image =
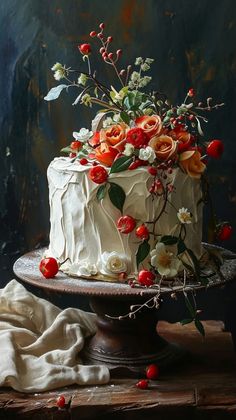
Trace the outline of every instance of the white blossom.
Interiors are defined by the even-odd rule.
[[[153,148],[149,146],[145,147],[147,148],[141,148],[139,151],[139,159],[146,161],[150,162],[148,163],[153,163],[156,157],[156,156],[155,152]]]
[[[184,208],[180,208],[177,214],[178,219],[179,219],[182,224],[191,224],[192,222],[192,216],[188,209],[183,207]]]
[[[73,132],[73,136],[75,139],[76,140],[84,143],[88,141],[89,139],[93,134],[93,132],[88,130],[89,129],[83,128],[81,128],[79,132]]]
[[[141,57],[137,57],[135,61],[135,65],[141,65],[143,63],[143,59]]]
[[[88,78],[84,73],[81,73],[78,79],[78,83],[84,86],[85,86]]]
[[[144,71],[148,71],[150,69],[150,65],[146,63],[143,63],[141,66],[141,70]]]
[[[157,242],[155,249],[154,249],[150,252],[151,258],[151,265],[155,267],[158,271],[161,276],[172,277],[176,276],[178,272],[182,269],[182,264],[181,262],[173,253],[166,249],[165,245],[163,243],[159,242],[158,244]]]
[[[122,273],[127,271],[128,265],[127,259],[125,255],[117,253],[118,252],[112,251],[114,252],[104,252],[101,256],[101,266],[100,270],[102,274],[111,275]]]
[[[124,148],[123,154],[126,156],[131,156],[133,154],[134,150],[135,149],[133,145],[129,143],[126,143],[125,146],[125,150]]]

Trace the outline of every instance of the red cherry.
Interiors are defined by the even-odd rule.
[[[105,168],[100,165],[92,167],[89,171],[89,175],[88,173],[90,179],[94,182],[98,184],[102,184],[102,183],[106,182],[107,178],[108,178],[108,174]]]
[[[81,142],[77,141],[73,141],[72,143],[71,141],[70,148],[73,150],[79,150],[81,148],[82,144]]]
[[[138,281],[141,285],[146,286],[150,286],[154,284],[155,274],[152,272],[148,270],[142,269],[138,274]]]
[[[136,221],[135,220],[132,216],[126,215],[121,217],[120,217],[117,222],[117,227],[120,233],[127,234],[133,231],[136,225]]]
[[[136,383],[136,387],[140,389],[147,389],[148,387],[148,380],[144,379],[141,380]]]
[[[159,368],[156,364],[153,364],[149,365],[146,369],[146,377],[151,380],[156,380],[159,376]]]
[[[105,24],[103,22],[99,24],[99,27],[100,29],[104,29],[105,28]]]
[[[153,176],[156,176],[157,174],[157,168],[153,167],[149,167],[148,170],[149,174]]]
[[[192,88],[190,88],[188,92],[188,96],[191,97],[195,96],[196,95],[196,91]]]
[[[208,156],[215,158],[220,158],[224,150],[224,145],[222,141],[220,140],[212,140],[208,145],[206,149],[206,154],[207,152]]]
[[[81,165],[86,165],[88,162],[89,161],[85,158],[81,158],[79,161]]]
[[[52,257],[47,257],[49,258],[45,258],[40,261],[39,268],[40,272],[42,273],[45,278],[53,278],[58,273],[59,267],[58,263],[56,259]]]
[[[86,43],[84,44],[82,44],[78,46],[79,50],[80,50],[81,54],[86,55],[90,54],[91,52],[91,48],[90,44]]]
[[[62,395],[58,397],[56,403],[56,405],[60,408],[64,408],[65,406],[65,397]]]
[[[232,226],[228,224],[226,224],[222,226],[219,231],[217,235],[217,238],[222,241],[230,239],[231,235],[232,237],[233,230]]]
[[[149,233],[148,229],[145,225],[145,224],[140,225],[142,226],[137,227],[136,231],[135,232],[136,236],[141,239],[143,240],[148,239],[149,235]]]
[[[90,33],[90,37],[94,37],[98,34],[94,31],[91,31]]]

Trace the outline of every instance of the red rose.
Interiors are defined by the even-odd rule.
[[[107,180],[108,176],[108,174],[105,168],[101,166],[95,166],[89,170],[89,178],[94,182],[98,184],[102,184],[103,183]]]
[[[127,132],[126,141],[134,146],[134,147],[139,149],[146,146],[148,143],[149,139],[148,137],[142,128],[132,128]]]

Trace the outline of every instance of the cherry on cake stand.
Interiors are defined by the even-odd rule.
[[[83,352],[84,361],[91,364],[105,364],[110,368],[113,375],[121,372],[136,376],[144,372],[145,367],[149,364],[156,363],[162,368],[166,368],[182,358],[187,352],[174,343],[169,343],[157,333],[158,310],[145,307],[137,314],[135,319],[127,317],[120,319],[115,318],[129,313],[131,305],[143,303],[157,294],[157,290],[152,288],[132,288],[128,285],[121,283],[103,282],[96,280],[88,280],[81,278],[72,278],[60,271],[54,279],[45,279],[38,269],[39,263],[43,256],[45,250],[41,249],[26,254],[18,259],[15,263],[13,269],[18,278],[32,285],[52,291],[77,295],[84,295],[89,297],[91,307],[97,315],[97,333],[86,341]],[[236,278],[236,255],[222,248],[225,258],[222,270],[224,278],[217,275],[211,278],[208,287],[219,286]],[[162,295],[181,292],[181,287],[175,287],[163,286],[161,289]],[[191,289],[196,292],[206,286],[198,284],[186,285],[186,291]]]

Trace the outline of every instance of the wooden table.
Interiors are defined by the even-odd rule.
[[[112,379],[108,385],[83,387],[75,386],[39,394],[23,394],[7,389],[0,389],[0,420],[12,419],[25,420],[29,419],[46,420],[79,420],[90,419],[103,420],[120,419],[124,420],[143,419],[146,414],[147,419],[170,420],[178,418],[191,420],[200,419],[222,420],[226,418],[236,419],[236,361],[230,334],[223,331],[223,323],[219,321],[205,321],[206,339],[202,338],[193,325],[189,324],[183,327],[178,324],[170,324],[163,321],[158,324],[159,333],[164,336],[167,340],[179,343],[190,350],[190,355],[185,362],[160,375],[160,379],[152,382],[148,390],[140,390],[135,387],[136,379]],[[67,402],[71,401],[67,409],[59,410],[55,403],[57,397],[62,394],[65,396]]]

